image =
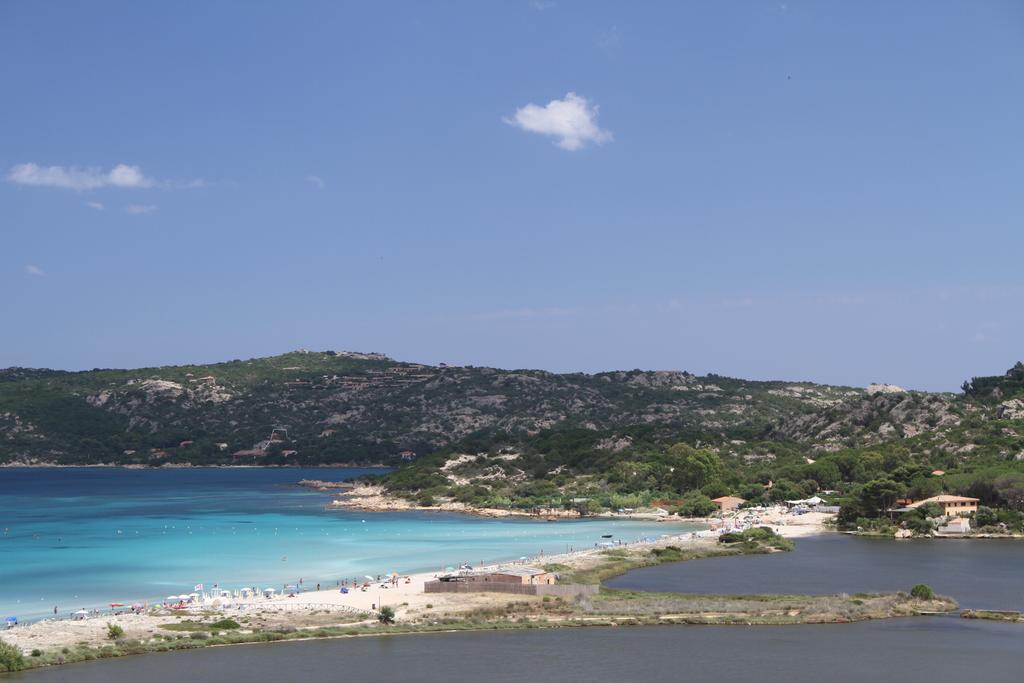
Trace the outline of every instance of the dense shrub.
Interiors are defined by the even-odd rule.
[[[923,600],[931,600],[935,598],[935,595],[932,589],[927,584],[917,584],[912,589],[910,593],[912,597]]]
[[[0,671],[11,672],[22,670],[25,666],[24,658],[21,651],[18,647],[0,640]]]
[[[998,515],[990,507],[980,505],[975,515],[975,524],[978,527],[995,526],[999,521]]]
[[[120,626],[116,624],[111,623],[107,623],[107,638],[110,640],[116,640],[124,636],[124,629]]]
[[[210,624],[210,629],[223,630],[240,629],[240,624],[229,618],[227,618]]]

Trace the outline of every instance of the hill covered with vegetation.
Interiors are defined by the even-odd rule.
[[[435,366],[398,362],[377,354],[299,351],[278,356],[203,365],[75,372],[13,368],[0,370],[0,462],[81,464],[98,463],[139,464],[187,463],[328,464],[362,462],[398,462],[411,454],[426,455],[459,442],[481,446],[529,441],[552,431],[598,433],[663,442],[686,434],[693,438],[722,434],[755,436],[780,419],[811,412],[862,395],[861,390],[801,383],[755,382],[672,371],[635,371],[594,374],[559,374],[530,370]]]
[[[75,372],[14,368],[0,370],[0,464],[126,464],[142,466],[232,464],[283,465],[384,464],[401,466],[382,481],[392,493],[420,500],[448,499],[485,506],[545,506],[556,500],[587,499],[599,507],[638,507],[659,500],[696,513],[707,507],[707,498],[730,493],[752,501],[793,499],[829,490],[846,499],[850,513],[869,517],[900,495],[921,497],[944,490],[974,495],[999,507],[1024,507],[1024,365],[1019,363],[1002,376],[972,378],[958,395],[917,392],[875,384],[865,389],[796,382],[762,382],[676,371],[625,371],[589,374],[402,363],[378,354],[299,351],[278,356],[205,365]]]

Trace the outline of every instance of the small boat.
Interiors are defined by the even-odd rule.
[[[601,538],[611,538],[614,536],[611,534],[604,534],[606,535],[602,535]]]

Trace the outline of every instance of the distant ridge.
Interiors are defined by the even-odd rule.
[[[714,375],[699,376],[683,371],[618,371],[588,374],[405,363],[379,353],[299,350],[276,356],[208,364],[74,372],[10,367],[0,371],[0,463],[45,464],[336,464],[401,463],[458,443],[481,448],[536,440],[551,432],[582,431],[616,443],[667,442],[682,438],[716,444],[769,440],[799,448],[828,450],[931,434],[949,440],[968,413],[991,416],[1015,414],[1014,398],[1024,394],[1024,366],[1018,364],[1003,377],[974,378],[960,395],[906,391],[891,385],[873,385],[867,389],[785,381],[751,381]]]

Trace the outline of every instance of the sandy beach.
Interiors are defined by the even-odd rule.
[[[421,572],[400,576],[393,582],[382,576],[365,587],[348,585],[348,593],[343,593],[338,585],[322,585],[319,591],[305,584],[302,591],[292,596],[254,597],[215,609],[210,605],[197,605],[185,610],[150,610],[141,614],[98,614],[83,620],[50,619],[16,627],[2,633],[2,639],[20,647],[26,652],[73,646],[81,642],[97,646],[107,643],[107,623],[116,624],[124,629],[126,638],[144,640],[152,638],[162,632],[160,627],[184,619],[215,616],[236,619],[250,629],[264,629],[278,627],[310,628],[376,622],[376,611],[382,606],[393,607],[398,621],[422,617],[427,614],[457,615],[482,608],[504,605],[511,601],[540,600],[536,597],[496,593],[426,594],[423,585],[446,571],[440,567],[436,571]],[[780,535],[791,538],[804,537],[828,531],[825,523],[832,515],[817,513],[791,515],[782,508],[765,511],[741,511],[722,517],[697,520],[719,528],[734,528],[742,524],[771,526]],[[599,561],[605,547],[593,547],[566,553],[533,556],[523,560],[495,563],[473,569],[486,570],[514,566],[556,564],[582,569]],[[667,533],[656,540],[625,543],[618,547],[637,549],[652,549],[671,545],[688,547],[713,546],[717,543],[715,532]]]

